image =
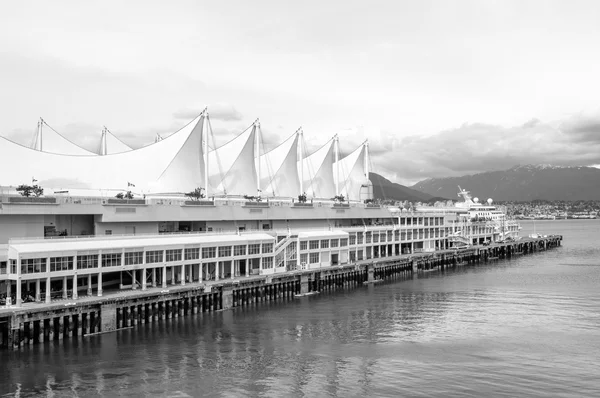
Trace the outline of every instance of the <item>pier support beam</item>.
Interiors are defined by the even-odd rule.
[[[162,276],[162,288],[165,289],[167,288],[167,269],[166,265],[164,265],[161,272]]]
[[[222,296],[222,309],[229,309],[233,307],[233,287],[231,286],[225,286],[223,287]]]
[[[97,290],[97,296],[100,297],[102,296],[102,273],[101,271],[98,275]]]
[[[87,289],[87,295],[90,296],[92,295],[92,275],[90,274],[88,274],[87,280],[88,284]]]
[[[309,275],[307,274],[302,274],[300,278],[300,294],[305,294],[309,292]]]

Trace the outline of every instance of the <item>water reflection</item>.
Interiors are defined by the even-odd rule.
[[[592,397],[598,385],[595,377],[600,371],[590,353],[600,352],[600,342],[596,336],[600,323],[599,267],[568,267],[558,263],[595,263],[597,258],[582,258],[588,250],[566,258],[555,251],[441,273],[430,273],[417,278],[347,291],[339,291],[282,303],[271,302],[224,312],[203,314],[143,325],[116,333],[28,347],[21,352],[0,352],[3,376],[0,382],[1,393],[11,396],[186,396],[395,396],[444,395],[483,396],[487,395],[538,396],[544,391],[555,396],[583,395]]]

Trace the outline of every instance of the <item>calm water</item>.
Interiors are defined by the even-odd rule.
[[[431,273],[419,278],[295,300],[288,303],[270,304],[213,314],[204,314],[72,342],[48,344],[18,352],[0,351],[0,393],[10,396],[102,396],[179,396],[264,396],[271,397],[294,396],[358,396],[587,397],[600,395],[600,220],[536,222],[537,233],[562,233],[566,239],[562,248],[518,258],[444,273]],[[523,235],[533,232],[533,223],[523,223]]]

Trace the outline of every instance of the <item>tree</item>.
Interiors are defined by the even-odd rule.
[[[22,184],[16,188],[16,191],[20,194],[25,197],[36,196],[34,197],[39,197],[43,195],[44,190],[41,186],[35,185],[30,185]]]
[[[202,192],[204,189],[205,188],[197,187],[192,191],[185,194],[188,197],[192,200],[194,201],[198,201],[201,199],[205,198],[205,194]]]
[[[304,194],[298,195],[298,199],[299,203],[306,203],[307,201],[307,197],[306,192],[302,193]]]
[[[338,194],[340,195],[337,195],[332,199],[337,202],[342,203],[345,201],[345,198],[343,194]]]
[[[125,192],[127,193],[123,193],[121,192],[114,196],[117,198],[120,199],[133,199],[134,197],[133,193],[130,191]]]

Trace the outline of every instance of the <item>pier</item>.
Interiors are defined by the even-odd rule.
[[[121,290],[114,292],[105,291],[103,296],[81,296],[71,299],[29,303],[21,307],[0,307],[0,341],[2,349],[21,349],[28,345],[48,343],[56,340],[77,339],[154,322],[166,322],[170,319],[201,313],[259,304],[268,301],[294,299],[296,294],[333,291],[340,288],[361,287],[365,284],[402,277],[412,277],[424,272],[477,264],[542,251],[561,246],[562,236],[554,235],[539,238],[524,238],[517,241],[492,244],[488,246],[475,246],[465,249],[452,249],[400,255],[314,269],[298,270],[265,275],[240,276],[235,278],[172,286],[165,288],[157,287],[146,290]]]

